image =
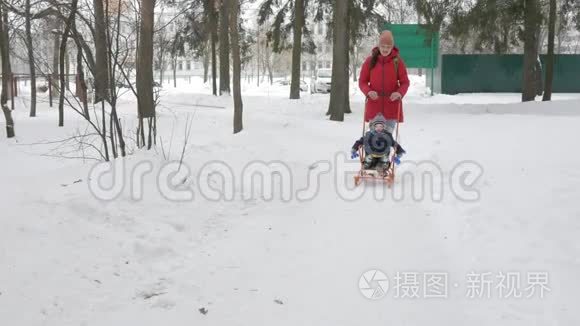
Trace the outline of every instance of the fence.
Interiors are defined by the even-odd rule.
[[[509,92],[520,93],[522,88],[522,77],[523,55],[443,55],[441,71],[441,93],[447,94],[489,92]],[[555,55],[554,66],[553,93],[580,93],[580,55]],[[540,59],[543,67],[545,68],[546,56],[541,54]],[[545,78],[545,71],[542,71],[542,78]]]

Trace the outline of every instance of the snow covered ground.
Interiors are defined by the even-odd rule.
[[[580,94],[555,94],[553,103],[519,103],[519,94],[476,94],[430,97],[421,78],[416,77],[405,103],[405,122],[401,127],[401,141],[408,153],[398,170],[398,178],[392,190],[371,183],[354,189],[352,175],[358,167],[346,154],[361,132],[363,97],[352,87],[352,113],[341,123],[327,120],[328,95],[302,93],[301,100],[287,100],[288,86],[244,85],[244,132],[233,136],[231,97],[210,97],[207,84],[182,82],[177,89],[164,85],[159,111],[159,145],[153,152],[131,149],[132,155],[115,163],[117,174],[102,174],[94,161],[57,158],[67,150],[55,142],[85,129],[85,123],[68,110],[64,128],[57,128],[57,110],[40,103],[37,118],[27,118],[26,97],[17,100],[15,140],[0,139],[0,325],[10,325],[374,325],[577,325],[580,319],[574,307],[580,285],[580,243],[577,236],[580,230],[580,154],[573,149],[578,147],[580,116]],[[122,99],[121,117],[128,131],[135,127],[135,105],[129,95]],[[179,160],[187,118],[193,123],[191,136],[180,172],[168,162]],[[265,175],[265,185],[252,175]],[[133,172],[148,170],[142,178]],[[178,185],[174,188],[166,186],[168,180]]]

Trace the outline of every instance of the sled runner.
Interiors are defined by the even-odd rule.
[[[379,162],[367,169],[364,168],[364,151],[361,147],[359,150],[359,155],[361,166],[360,170],[354,178],[355,186],[358,186],[363,180],[380,182],[384,182],[389,188],[393,185],[395,176],[395,165],[392,161],[394,158],[394,154],[389,155],[390,158],[388,166],[382,166]]]

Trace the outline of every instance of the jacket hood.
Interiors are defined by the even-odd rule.
[[[370,127],[371,127],[373,131],[377,123],[378,124],[383,124],[383,127],[386,123],[386,120],[382,114],[380,113],[379,112],[370,122]]]

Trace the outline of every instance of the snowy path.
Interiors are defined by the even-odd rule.
[[[321,175],[320,189],[311,201],[243,199],[240,179],[227,179],[235,184],[236,201],[210,201],[198,196],[190,202],[170,202],[158,194],[153,176],[146,178],[146,199],[135,203],[125,191],[116,201],[104,203],[94,198],[86,185],[90,164],[33,156],[47,149],[0,142],[1,163],[0,170],[3,186],[0,191],[4,212],[0,218],[0,317],[12,325],[310,325],[572,325],[580,322],[572,307],[580,283],[575,276],[580,269],[578,233],[580,226],[580,172],[580,156],[576,152],[580,114],[573,112],[579,101],[554,102],[554,115],[544,114],[547,104],[468,105],[409,103],[402,138],[410,161],[436,163],[443,173],[442,201],[433,202],[428,191],[422,200],[414,200],[408,192],[401,201],[393,197],[393,190],[386,191],[384,200],[377,201],[371,191],[383,189],[369,184],[363,197],[350,202],[339,197],[334,173]],[[360,103],[353,103],[354,112],[343,124],[324,120],[325,99],[317,95],[292,104],[280,99],[248,98],[245,104],[245,132],[232,136],[230,110],[197,110],[194,116],[194,133],[186,161],[193,172],[211,160],[225,160],[237,174],[252,160],[281,160],[291,169],[295,191],[305,185],[308,170],[318,161],[334,161],[334,154],[346,152],[360,133]],[[498,298],[498,272],[520,272],[522,279],[519,288],[523,293],[528,272],[548,272],[550,292],[543,298]],[[455,166],[464,161],[476,161],[484,170],[475,186],[481,197],[475,202],[464,202],[452,193],[448,180]],[[18,118],[23,143],[60,137],[68,132],[53,128],[54,112],[34,120]],[[358,287],[362,273],[375,268],[385,272],[392,283],[385,298],[375,301],[364,298]],[[436,272],[448,275],[448,298],[424,298],[423,275]],[[469,272],[491,272],[491,298],[467,298]],[[418,298],[397,298],[395,273],[415,272],[419,278]],[[188,110],[181,106],[161,111],[163,127],[182,129]],[[141,152],[128,160],[129,167],[148,159],[159,169],[162,159]],[[412,164],[403,164],[399,170],[417,174]],[[207,98],[200,102],[218,106],[223,102]],[[171,101],[186,103],[192,99],[177,97]],[[399,180],[397,191],[411,182]]]

